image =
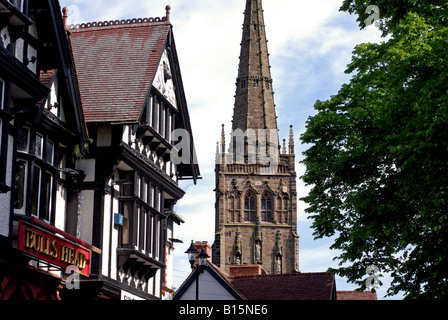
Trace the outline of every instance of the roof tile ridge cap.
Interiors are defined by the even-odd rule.
[[[92,22],[88,22],[77,24],[71,24],[67,26],[70,31],[82,31],[92,29],[96,30],[100,28],[104,28],[116,26],[117,27],[122,27],[140,25],[161,23],[166,24],[168,21],[166,17],[152,17],[148,18],[136,18],[130,19],[112,20],[108,20],[96,22],[96,21]]]

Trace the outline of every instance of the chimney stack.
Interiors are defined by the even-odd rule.
[[[64,28],[67,29],[67,25],[68,13],[68,8],[66,7],[64,7],[62,11],[63,13],[63,20]]]
[[[210,243],[209,245],[207,241],[198,241],[194,243],[194,246],[197,248],[198,252],[202,252],[200,251],[204,248],[206,253],[208,254],[210,258],[206,259],[210,262],[212,249]],[[197,258],[194,265],[197,266],[198,264],[198,260]]]
[[[172,6],[168,5],[166,7],[166,18],[167,22],[170,22],[170,15],[171,7]]]

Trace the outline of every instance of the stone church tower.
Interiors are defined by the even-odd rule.
[[[297,196],[293,131],[291,126],[288,147],[285,138],[281,147],[279,141],[273,90],[263,12],[261,0],[246,0],[239,70],[236,85],[236,92],[230,144],[226,144],[225,129],[223,124],[221,143],[217,145],[216,168],[215,240],[212,255],[213,263],[228,273],[230,265],[247,264],[258,264],[269,274],[291,273],[299,272],[297,222]]]

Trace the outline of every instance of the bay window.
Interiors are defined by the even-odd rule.
[[[34,131],[27,127],[17,128],[17,136],[16,140],[17,154],[14,200],[14,212],[18,214],[35,216],[42,220],[53,223],[54,217],[55,186],[57,179],[58,169],[54,167],[55,163],[55,144],[42,134]]]

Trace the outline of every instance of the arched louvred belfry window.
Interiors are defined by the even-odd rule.
[[[248,192],[245,197],[244,201],[245,205],[244,210],[245,221],[254,222],[255,222],[256,218],[255,203],[255,199],[252,193],[250,192]]]
[[[272,201],[271,196],[270,194],[266,192],[267,193],[263,193],[261,201],[261,220],[264,222],[271,222],[272,220]]]
[[[277,204],[278,211],[277,209],[278,215],[278,222],[286,224],[288,223],[288,212],[289,208],[288,207],[289,199],[287,195],[282,195],[277,198]]]
[[[228,199],[229,221],[231,222],[235,222],[239,221],[239,216],[238,211],[239,213],[238,199],[234,195],[230,195]]]

